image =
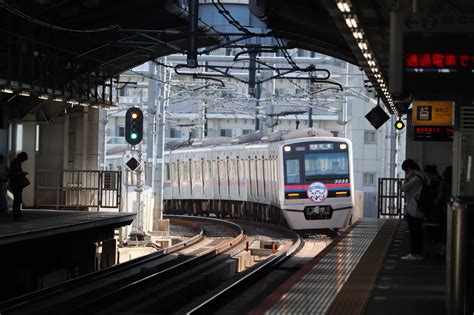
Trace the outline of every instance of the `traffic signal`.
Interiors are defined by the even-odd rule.
[[[398,119],[395,123],[395,128],[398,130],[402,130],[405,126],[404,122],[400,119]]]
[[[140,109],[136,107],[131,107],[133,108],[128,109],[126,113],[125,120],[125,138],[128,143],[132,145],[136,145],[140,143],[143,137],[143,113]]]

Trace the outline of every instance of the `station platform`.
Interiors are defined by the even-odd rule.
[[[131,213],[43,210],[22,210],[23,217],[22,221],[16,221],[6,214],[0,215],[0,271],[0,278],[2,282],[0,289],[0,301],[25,293],[47,287],[71,278],[79,276],[116,263],[114,229],[130,224],[136,215]]]
[[[110,227],[114,228],[129,224],[134,220],[135,214],[131,213],[99,212],[79,211],[49,210],[22,210],[23,220],[16,221],[6,214],[0,216],[0,246],[13,243],[46,237],[51,237],[55,235],[66,233],[71,233],[84,230]]]
[[[405,221],[390,219],[362,219],[339,236],[322,252],[290,278],[254,309],[251,314],[390,314],[446,314],[445,259],[440,257],[426,258],[420,261],[405,261],[400,258],[409,252],[409,242],[408,227]]]

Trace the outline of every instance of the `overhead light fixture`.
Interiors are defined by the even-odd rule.
[[[82,106],[87,107],[85,106],[90,106],[90,103],[86,102],[80,102],[79,105]]]
[[[11,89],[9,88],[2,88],[2,89],[1,91],[5,93],[12,94],[15,92]]]
[[[361,31],[354,31],[353,33],[353,37],[357,39],[362,39],[363,37],[363,35]]]
[[[49,96],[47,95],[39,95],[38,97],[39,99],[48,100],[49,98]]]
[[[80,103],[79,102],[75,100],[69,100],[66,102],[72,105],[76,105]]]
[[[65,100],[59,97],[55,97],[54,96],[53,101],[59,102],[63,102]]]
[[[342,4],[344,9],[345,9],[346,12],[350,12],[351,9],[347,1]]]
[[[338,8],[341,12],[345,12],[345,7],[343,2],[341,1],[339,2],[337,2],[337,6]]]
[[[353,16],[350,20],[351,23],[353,28],[357,28],[358,26],[358,25],[356,20]]]
[[[352,24],[351,19],[350,17],[346,17],[345,20],[346,23],[349,28],[352,28]]]
[[[18,94],[21,96],[30,96],[31,95],[30,92],[26,91],[22,91]]]

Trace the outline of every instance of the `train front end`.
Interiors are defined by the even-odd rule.
[[[280,178],[280,204],[286,220],[291,228],[295,230],[330,229],[337,229],[347,226],[354,204],[353,169],[352,160],[352,144],[348,139],[327,137],[322,138],[308,138],[285,141],[279,145],[281,161]]]

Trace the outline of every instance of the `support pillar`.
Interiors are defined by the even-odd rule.
[[[35,203],[35,189],[34,185],[35,181],[35,173],[36,165],[35,161],[36,157],[36,121],[23,121],[22,146],[22,151],[28,153],[28,160],[22,164],[23,171],[28,173],[27,177],[31,183],[30,185],[23,189],[23,207],[33,207]]]
[[[69,166],[68,167],[69,155],[69,131],[70,121],[69,112],[68,114],[66,110],[64,117],[64,123],[63,144],[63,170],[68,170]]]
[[[82,156],[81,169],[83,170],[87,170],[88,154],[89,133],[89,109],[86,107],[84,107],[83,118],[82,140]]]

